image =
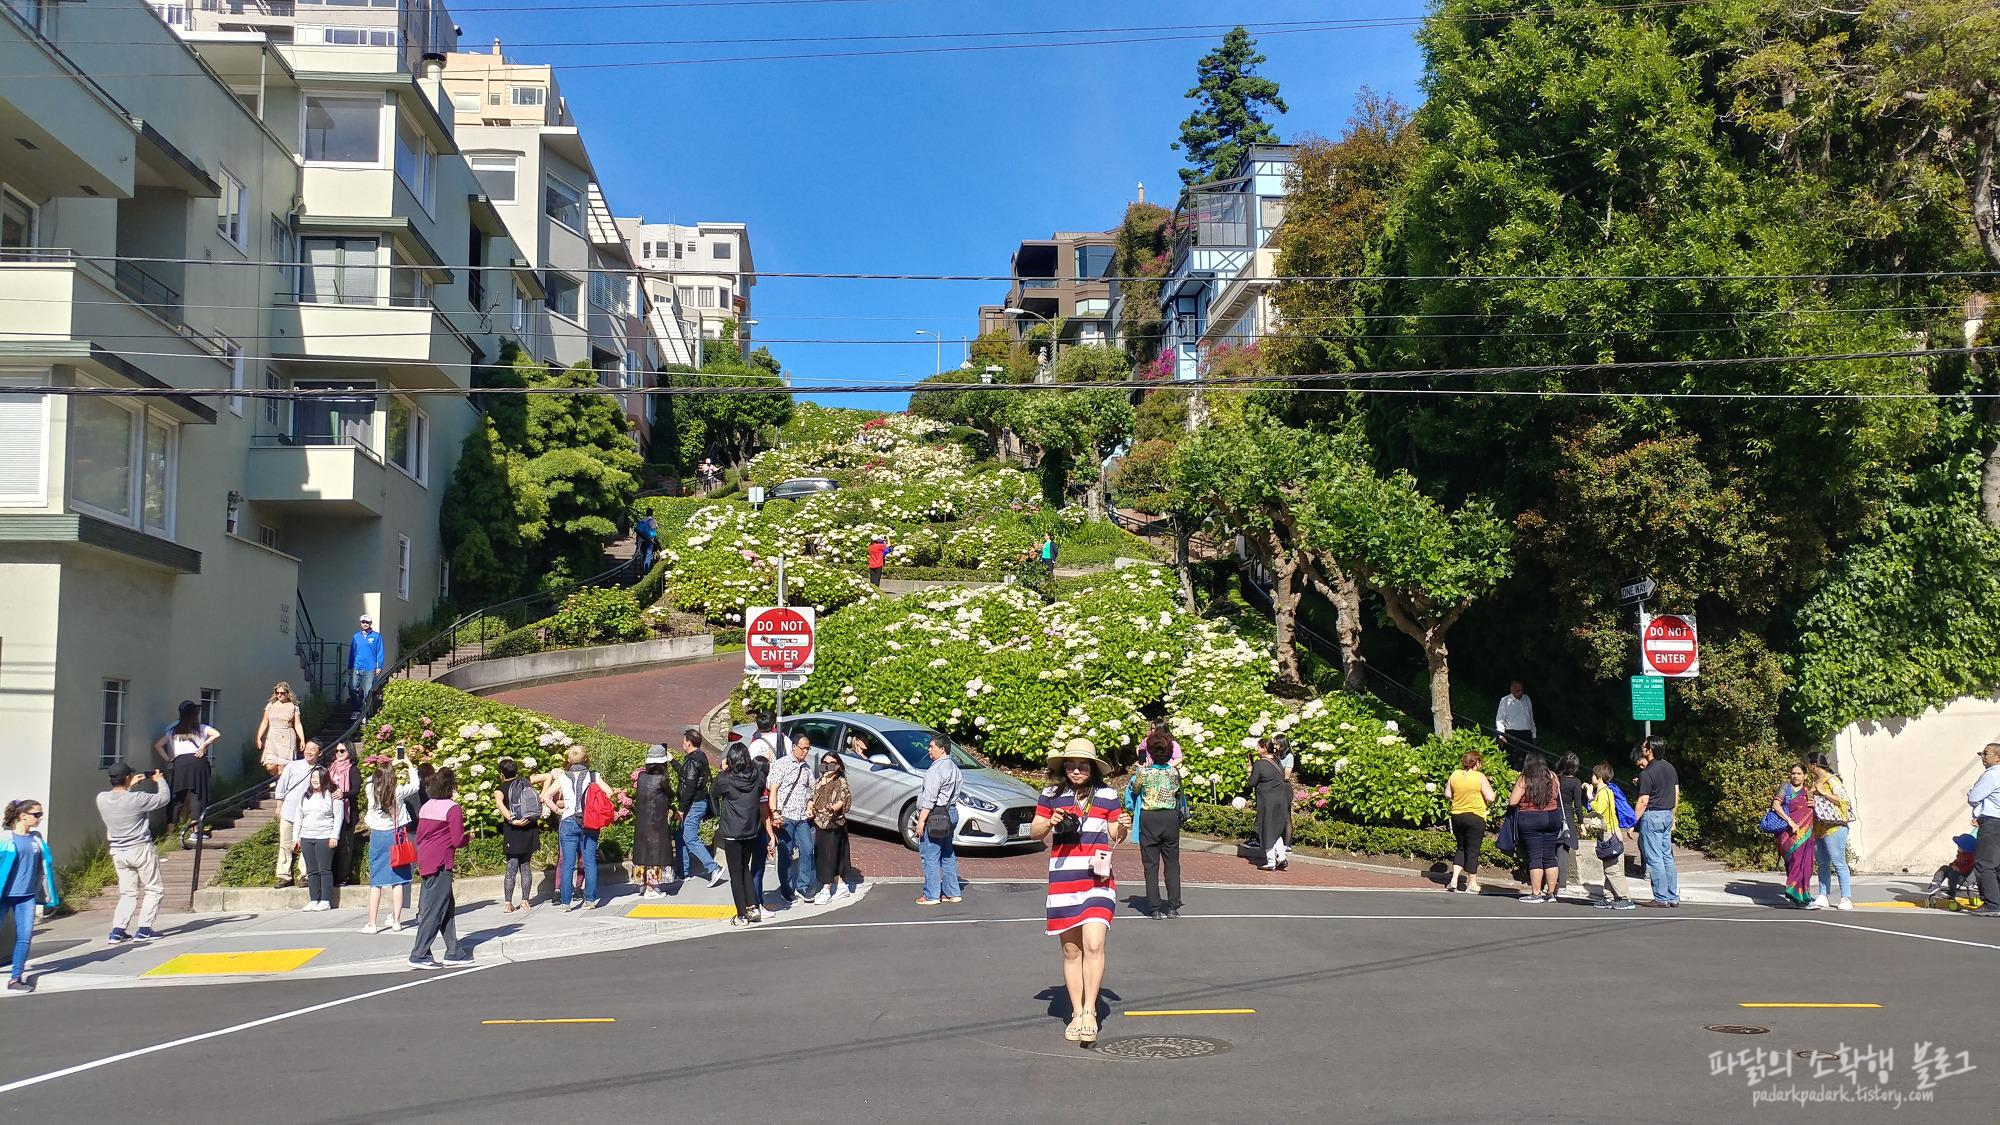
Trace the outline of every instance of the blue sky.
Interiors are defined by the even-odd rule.
[[[840,43],[641,45],[639,41],[992,32],[1421,16],[1422,4],[1262,0],[1253,6],[1119,0],[1083,5],[1030,0],[1004,6],[953,0],[885,0],[624,10],[583,4],[563,12],[487,12],[506,0],[474,0],[456,13],[466,50],[486,50],[497,36],[512,61],[553,63],[615,210],[657,221],[741,221],[749,224],[757,266],[774,271],[894,273],[1005,273],[1014,243],[1061,229],[1105,229],[1116,223],[1142,180],[1149,199],[1172,206],[1181,155],[1169,147],[1188,111],[1196,61],[1224,30],[1146,33],[1199,35],[1200,39],[1056,49],[618,68],[577,64],[962,45],[980,40]],[[944,366],[957,365],[980,303],[997,303],[1005,283],[767,279],[753,293],[755,329],[800,384],[928,377],[937,362],[936,344],[920,328],[944,334]],[[1420,61],[1409,26],[1289,34],[1258,33],[1267,75],[1279,81],[1291,111],[1276,122],[1282,138],[1338,133],[1363,85],[1417,102]],[[834,404],[899,410],[904,395],[829,396]]]

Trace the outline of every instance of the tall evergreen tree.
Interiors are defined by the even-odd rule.
[[[1184,185],[1210,183],[1228,174],[1248,146],[1278,142],[1278,135],[1264,117],[1266,106],[1281,114],[1288,111],[1277,82],[1255,73],[1255,68],[1267,60],[1241,25],[1228,32],[1220,46],[1199,60],[1197,85],[1184,96],[1199,100],[1199,108],[1181,124],[1181,139],[1172,146],[1186,153],[1189,166],[1179,172]]]

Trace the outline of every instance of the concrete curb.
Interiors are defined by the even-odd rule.
[[[210,886],[196,892],[192,913],[258,914],[301,910],[308,902],[306,890],[300,886],[280,889],[272,887],[226,887]],[[488,875],[455,879],[454,892],[461,897],[499,896],[504,888],[504,875]],[[600,888],[608,894],[632,885],[630,861],[599,864]],[[335,907],[365,905],[371,888],[365,884],[337,886],[334,899]],[[535,897],[550,897],[555,891],[554,864],[539,868],[534,886]],[[412,901],[419,892],[421,878],[411,883]]]

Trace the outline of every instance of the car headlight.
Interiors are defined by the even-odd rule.
[[[963,791],[957,797],[957,804],[983,812],[993,813],[999,811],[999,806],[992,802]]]

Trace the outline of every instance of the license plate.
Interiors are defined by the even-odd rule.
[[[1016,838],[1027,837],[1030,825],[1026,824],[1019,824],[1014,827],[1011,832],[1011,836]]]

